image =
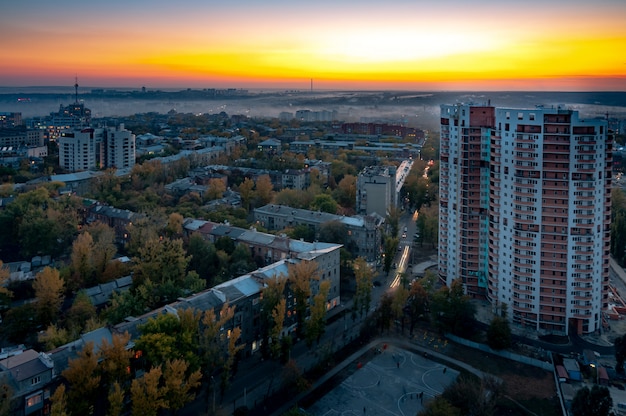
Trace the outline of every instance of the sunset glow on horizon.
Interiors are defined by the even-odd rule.
[[[5,41],[0,51],[0,86],[44,86],[73,84],[74,76],[78,75],[81,85],[105,87],[190,88],[285,88],[306,89],[313,78],[317,89],[497,90],[626,91],[626,0],[600,0],[592,3],[578,0],[539,1],[535,0],[498,2],[494,0],[418,2],[405,0],[332,2],[328,0],[301,2],[236,0],[228,2],[198,1],[170,2],[139,0],[128,2],[116,0],[101,4],[61,0],[55,2],[26,0],[18,4],[5,5],[0,16],[0,34]]]

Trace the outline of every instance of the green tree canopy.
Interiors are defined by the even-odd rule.
[[[607,416],[611,413],[613,402],[608,388],[601,386],[595,385],[590,389],[586,386],[578,390],[572,401],[571,410],[573,416]]]
[[[468,336],[473,333],[473,323],[475,312],[475,308],[468,296],[464,294],[463,285],[460,279],[454,280],[449,288],[445,286],[435,293],[431,302],[431,312],[433,321],[444,331],[448,331],[460,336]]]

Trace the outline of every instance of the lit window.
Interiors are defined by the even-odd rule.
[[[31,397],[26,400],[26,408],[34,406],[42,402],[42,394],[38,394],[36,395]]]

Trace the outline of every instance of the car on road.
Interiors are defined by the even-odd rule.
[[[375,287],[379,287],[381,286],[381,282],[377,280],[376,279],[373,283],[374,288]]]

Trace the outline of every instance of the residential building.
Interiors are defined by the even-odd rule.
[[[101,129],[95,129],[90,127],[78,130],[69,130],[62,132],[58,139],[59,151],[59,163],[60,167],[69,171],[73,172],[97,169],[101,165],[102,145],[103,138]]]
[[[567,334],[571,332],[590,333],[601,329],[602,313],[608,306],[612,165],[613,142],[605,120],[582,120],[577,111],[560,108],[510,109],[476,105],[460,104],[441,106],[439,245],[439,275],[447,285],[460,278],[468,295],[489,300],[496,312],[506,303],[510,319],[515,323],[541,331]]]
[[[310,171],[307,169],[286,169],[281,176],[281,180],[280,185],[281,189],[289,188],[290,189],[303,190],[309,185],[310,179]]]
[[[12,409],[17,411],[21,414],[28,415],[36,413],[42,414],[44,403],[49,396],[49,391],[43,388],[53,379],[53,370],[54,366],[52,361],[48,355],[31,349],[26,350],[18,350],[9,352],[3,359],[0,359],[0,383],[7,383],[13,391],[13,399],[19,403],[19,409]]]
[[[63,131],[58,139],[59,149],[59,165],[63,168],[73,172],[103,168],[114,168],[121,169],[132,168],[135,163],[135,136],[129,131],[125,129],[123,123],[116,127],[96,128],[90,127]]]
[[[257,147],[259,151],[264,152],[270,154],[276,154],[281,152],[281,143],[278,139],[269,138],[259,143]]]
[[[16,148],[25,147],[39,147],[44,146],[44,132],[40,129],[29,129],[23,125],[19,125],[14,127],[6,127],[0,128],[0,147],[12,147]]]
[[[136,150],[135,145],[135,135],[124,128],[124,124],[120,124],[117,128],[105,128],[103,138],[104,144],[103,148],[104,152],[103,158],[105,167],[118,169],[131,168],[135,165]]]
[[[73,193],[77,195],[83,195],[91,191],[95,180],[104,176],[104,172],[100,171],[96,172],[92,171],[84,171],[75,173],[52,175],[50,177],[50,182],[63,182],[65,185],[61,192]]]
[[[340,132],[344,134],[353,134],[375,136],[388,136],[399,137],[414,140],[423,139],[425,136],[424,131],[418,129],[397,124],[379,123],[343,123],[340,128]]]
[[[371,263],[379,261],[381,254],[381,227],[385,219],[376,214],[364,216],[360,215],[349,217],[322,212],[294,208],[287,206],[271,204],[254,209],[254,218],[257,223],[269,230],[281,230],[302,225],[306,226],[313,230],[319,239],[321,225],[336,223],[338,227],[345,227],[345,248],[356,257],[362,257]]]
[[[381,216],[385,216],[389,211],[390,208],[398,206],[399,203],[398,198],[403,185],[413,164],[413,160],[404,160],[399,167],[391,166],[373,166],[367,167],[360,172],[357,178],[357,190],[356,209],[359,214],[368,214],[376,213]]]
[[[0,112],[0,129],[17,127],[22,125],[22,117],[21,112]]]
[[[133,222],[144,217],[143,215],[128,210],[124,210],[106,205],[102,205],[98,203],[91,206],[86,221],[88,224],[96,222],[100,222],[109,226],[114,229],[117,243],[126,243],[129,239],[130,227],[132,226]]]
[[[66,106],[60,105],[58,112],[50,113],[51,121],[51,125],[63,129],[69,128],[71,129],[89,126],[91,122],[91,110],[85,107],[84,103],[77,102]]]

